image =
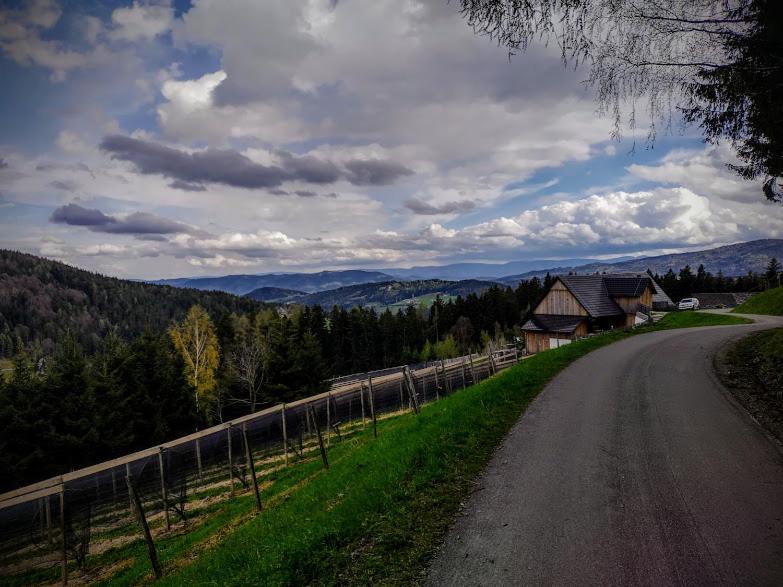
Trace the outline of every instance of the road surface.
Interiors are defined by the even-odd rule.
[[[574,363],[553,380],[531,405],[498,450],[430,568],[428,585],[465,585],[770,584],[783,585],[783,452],[729,396],[716,380],[712,364],[715,352],[725,343],[760,328],[783,325],[783,319],[756,316],[757,324],[654,332],[640,335],[598,350]]]

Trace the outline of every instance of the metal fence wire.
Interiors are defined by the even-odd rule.
[[[134,504],[134,494],[153,533],[177,527],[187,531],[189,515],[199,507],[199,501],[252,490],[255,474],[260,475],[303,458],[323,458],[326,467],[329,446],[389,415],[414,409],[478,382],[519,361],[517,350],[511,346],[481,354],[331,379],[328,392],[256,412],[167,443],[33,484],[0,495],[0,577],[36,569],[58,566],[64,582],[69,568],[82,567],[88,555],[98,554],[111,547],[136,539],[139,534],[138,511]]]

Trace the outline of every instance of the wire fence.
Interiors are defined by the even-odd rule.
[[[61,582],[66,584],[69,570],[83,567],[87,557],[137,539],[140,531],[145,537],[154,571],[159,574],[150,526],[169,531],[173,526],[186,530],[196,497],[255,492],[257,507],[262,507],[257,477],[280,467],[318,457],[328,469],[329,446],[369,426],[377,434],[376,420],[402,411],[419,411],[420,406],[478,382],[519,361],[517,350],[511,346],[481,354],[348,376],[331,380],[328,392],[262,410],[167,443],[11,491],[0,495],[0,584],[5,576],[58,567]]]

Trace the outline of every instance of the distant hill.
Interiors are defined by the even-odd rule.
[[[295,301],[304,296],[309,295],[302,291],[283,288],[265,286],[253,290],[244,296],[258,301],[278,303],[286,303]]]
[[[471,293],[479,293],[494,285],[492,282],[476,280],[464,280],[455,282],[440,280],[418,280],[416,281],[391,281],[376,283],[359,284],[310,294],[297,299],[296,303],[307,305],[319,305],[327,309],[336,306],[347,308],[358,306],[365,306],[386,307],[397,305],[405,306],[406,302],[419,303],[421,297],[439,294],[446,296],[466,296]]]
[[[39,344],[48,350],[69,331],[89,350],[93,349],[98,341],[110,331],[115,330],[121,336],[127,338],[139,335],[147,327],[159,332],[166,328],[175,320],[180,320],[192,305],[200,304],[216,319],[225,312],[246,313],[265,306],[250,299],[219,292],[203,292],[191,289],[182,289],[108,277],[83,270],[58,262],[23,253],[0,249],[0,354],[11,354],[13,341],[18,335],[25,344]]]
[[[467,262],[450,264],[439,266],[416,266],[409,268],[402,268],[382,269],[382,272],[401,280],[417,280],[438,279],[455,281],[470,279],[490,280],[507,275],[547,268],[556,265],[582,265],[598,261],[594,259],[575,258],[559,260],[541,259],[520,260],[495,264],[491,263]],[[616,260],[624,260],[631,257],[623,257]]]
[[[584,274],[599,272],[643,272],[649,269],[654,273],[663,274],[671,268],[675,273],[688,264],[695,271],[699,264],[703,264],[707,270],[714,274],[721,270],[725,276],[739,276],[751,271],[759,273],[764,272],[771,256],[783,260],[783,239],[763,239],[719,247],[701,251],[646,257],[611,263],[604,262],[573,266],[557,266],[504,277],[497,279],[502,283],[513,285],[522,279],[528,279],[534,276],[543,277],[547,272],[553,275],[573,272]]]
[[[222,291],[239,295],[244,295],[259,288],[268,287],[287,289],[305,292],[313,292],[337,288],[354,284],[387,281],[394,278],[382,272],[359,270],[345,270],[341,271],[324,271],[316,273],[295,273],[252,275],[230,275],[219,277],[201,277],[166,279],[153,281],[154,284],[202,290]]]

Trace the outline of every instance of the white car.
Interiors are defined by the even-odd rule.
[[[699,309],[699,300],[696,298],[683,298],[678,305],[678,310],[695,310]]]

